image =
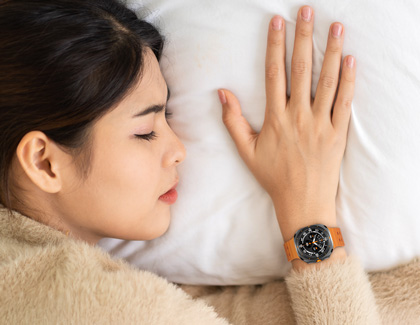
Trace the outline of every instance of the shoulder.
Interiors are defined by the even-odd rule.
[[[37,246],[26,246],[6,240],[10,249],[14,251],[8,263],[3,263],[0,269],[3,280],[0,291],[8,295],[0,294],[5,310],[16,310],[16,313],[7,312],[8,322],[13,323],[28,321],[35,323],[52,322],[70,318],[78,323],[88,323],[87,317],[92,318],[96,321],[103,320],[107,323],[129,323],[134,321],[148,323],[170,323],[175,320],[180,323],[194,322],[203,324],[226,324],[223,320],[218,318],[213,309],[202,302],[194,300],[180,289],[159,276],[146,271],[138,270],[121,260],[114,260],[99,248],[91,246],[83,242],[72,240],[67,240],[49,245]],[[28,310],[27,306],[34,306]]]

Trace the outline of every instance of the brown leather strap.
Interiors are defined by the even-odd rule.
[[[286,253],[287,258],[289,262],[295,259],[299,259],[299,257],[296,250],[294,242],[294,238],[292,238],[285,243],[284,246]]]
[[[287,258],[289,262],[295,259],[299,259],[294,242],[294,236],[293,238],[284,243],[284,246],[286,253]],[[340,228],[328,228],[331,234],[331,236],[333,243],[333,248],[339,247],[341,246],[345,246],[345,245],[341,232]]]
[[[333,248],[344,246],[346,246],[345,245],[341,232],[340,228],[328,228],[331,234],[332,239],[333,243]]]

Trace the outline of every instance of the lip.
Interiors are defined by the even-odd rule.
[[[160,196],[159,199],[160,200],[170,205],[175,203],[177,199],[178,195],[176,188],[178,184],[178,179],[174,185],[173,185],[171,189],[170,189],[165,193]]]

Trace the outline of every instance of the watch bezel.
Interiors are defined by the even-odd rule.
[[[307,263],[316,263],[324,260],[330,257],[333,251],[333,243],[331,234],[327,226],[320,224],[312,224],[314,225],[307,226],[300,229],[295,233],[294,238],[294,242],[296,251],[298,255],[301,260]],[[328,237],[327,247],[323,253],[313,257],[304,255],[301,251],[299,247],[301,243],[302,236],[312,228],[320,228]]]

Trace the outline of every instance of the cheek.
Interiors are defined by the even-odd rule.
[[[127,158],[122,161],[121,171],[118,179],[122,181],[125,185],[133,190],[140,191],[146,193],[155,189],[157,184],[158,178],[158,174],[156,169],[156,165],[153,161],[152,157],[141,157],[141,159],[132,156]]]
[[[97,179],[101,180],[109,190],[113,189],[130,197],[130,193],[138,196],[141,191],[145,196],[152,195],[156,190],[159,179],[159,162],[153,153],[142,148],[133,148],[133,146],[118,146],[107,150],[103,150],[98,158],[97,163],[95,167],[97,172]]]
[[[96,199],[98,204],[100,201],[100,223],[103,231],[109,237],[113,237],[132,240],[146,240],[155,238],[163,234],[168,228],[170,221],[169,209],[158,200],[162,190],[160,182],[160,169],[155,157],[151,154],[147,154],[138,150],[134,153],[126,154],[123,150],[119,152],[114,151],[107,161],[97,167],[98,172],[94,176],[99,185]]]

